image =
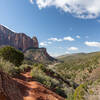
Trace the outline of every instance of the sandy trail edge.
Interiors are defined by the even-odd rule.
[[[39,82],[33,81],[31,75],[30,77],[30,72],[25,72],[27,73],[21,73],[19,78],[15,78],[13,79],[17,81],[20,88],[21,92],[23,96],[23,100],[66,100],[55,93],[46,88],[41,84]]]

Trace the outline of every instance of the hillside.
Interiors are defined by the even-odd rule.
[[[17,88],[17,89],[14,95],[19,95],[20,100],[65,100],[63,99],[72,100],[100,100],[98,95],[100,92],[100,78],[99,80],[100,75],[99,70],[100,72],[100,52],[88,53],[83,53],[60,56],[58,59],[60,62],[53,63],[49,63],[52,65],[45,64],[41,63],[41,62],[50,60],[53,61],[47,57],[50,55],[46,54],[46,49],[44,48],[37,48],[39,49],[34,48],[30,48],[23,53],[27,54],[25,56],[25,58],[27,57],[28,61],[32,62],[33,60],[33,63],[27,64],[29,63],[25,63],[25,59],[24,61],[21,66],[16,66],[11,62],[5,60],[1,58],[0,59],[0,66],[1,74],[0,72],[1,78],[0,89],[1,93],[0,96],[5,100],[7,100],[4,98],[10,98],[10,100],[13,100],[12,94],[10,90],[15,91],[13,90]],[[36,60],[40,61],[39,60],[39,59],[42,61],[38,62]],[[44,56],[42,55],[46,55],[46,57]],[[35,59],[33,58],[38,57]],[[5,76],[4,77],[4,78],[1,77]],[[12,86],[10,85],[11,83],[12,85]],[[9,92],[9,93],[6,92],[10,91]],[[5,89],[6,86],[6,91]],[[17,96],[16,99],[17,100]]]
[[[36,79],[32,79],[31,75],[30,77],[30,72],[25,72],[27,73],[21,73],[19,77],[18,78],[14,78],[14,80],[18,82],[20,89],[21,92],[23,96],[23,100],[63,100],[65,99],[61,97],[55,93],[45,87],[40,83],[36,81],[33,81]]]
[[[59,96],[55,93],[46,88],[41,84],[37,82],[32,80],[31,75],[30,77],[29,72],[25,73],[26,74],[21,73],[23,74],[20,74],[19,78],[13,78],[13,79],[4,73],[0,71],[0,100],[63,100],[65,99]]]
[[[60,63],[54,66],[53,69],[54,70],[60,74],[65,80],[67,79],[72,80],[80,86],[76,88],[74,94],[72,96],[73,99],[70,100],[72,100],[100,100],[100,99],[100,98],[98,97],[98,93],[100,92],[100,86],[99,88],[100,81],[99,76],[100,78],[99,70],[100,72],[100,52],[95,52],[91,53],[81,53],[68,55],[64,55],[57,58],[61,61],[63,62],[61,63]],[[98,86],[98,90],[97,88]],[[82,93],[84,94],[81,94]],[[80,99],[79,98],[80,96]]]
[[[88,53],[87,54],[86,53],[79,53],[79,54],[71,54],[72,55],[62,56],[62,57],[58,58],[59,60],[63,62],[57,65],[56,65],[57,67],[56,66],[57,70],[59,70],[58,72],[60,71],[61,72],[61,70],[65,71],[65,74],[67,76],[69,72],[71,75],[72,73],[76,75],[73,75],[74,76],[74,79],[76,77],[77,78],[77,74],[79,74],[79,73],[77,73],[79,71],[81,72],[85,70],[90,71],[92,72],[92,70],[94,70],[96,68],[99,67],[99,64],[100,64],[100,52]],[[75,73],[73,73],[73,70]],[[70,72],[71,70],[72,72]],[[77,74],[75,74],[76,72]],[[81,77],[82,77],[82,74]],[[67,74],[66,73],[67,73]]]

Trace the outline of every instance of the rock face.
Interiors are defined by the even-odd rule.
[[[57,62],[57,59],[56,59],[52,57],[47,53],[46,48],[38,48],[36,49],[32,48],[24,52],[25,57],[30,60],[33,61],[41,62],[42,63],[47,63],[45,64],[49,63],[52,63]]]
[[[12,79],[7,75],[1,71],[0,72],[0,100],[23,100],[23,96],[22,96],[17,84],[16,81],[15,81]]]
[[[13,32],[5,27],[1,25],[0,26],[0,46],[9,45],[14,47],[20,50],[25,51],[27,49],[32,47],[36,48],[40,47],[38,45],[38,41],[36,37],[33,37],[32,39],[23,33],[17,33]]]
[[[39,46],[39,45],[38,41],[36,37],[33,37],[32,40],[34,41],[33,44],[37,49]]]

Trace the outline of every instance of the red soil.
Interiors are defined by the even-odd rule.
[[[55,93],[44,87],[43,85],[38,82],[32,80],[32,77],[31,77],[29,72],[24,73],[26,74],[22,73],[19,78],[15,78],[14,81],[15,79],[18,83],[22,94],[24,99],[22,100],[63,100],[65,99],[61,97]]]

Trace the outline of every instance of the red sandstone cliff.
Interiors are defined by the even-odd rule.
[[[5,27],[1,25],[0,26],[0,46],[7,45],[9,45],[14,47],[23,51],[27,49],[32,47],[37,48],[38,48],[38,41],[36,37],[32,37],[34,38],[32,39],[23,33],[17,33],[13,32]]]

